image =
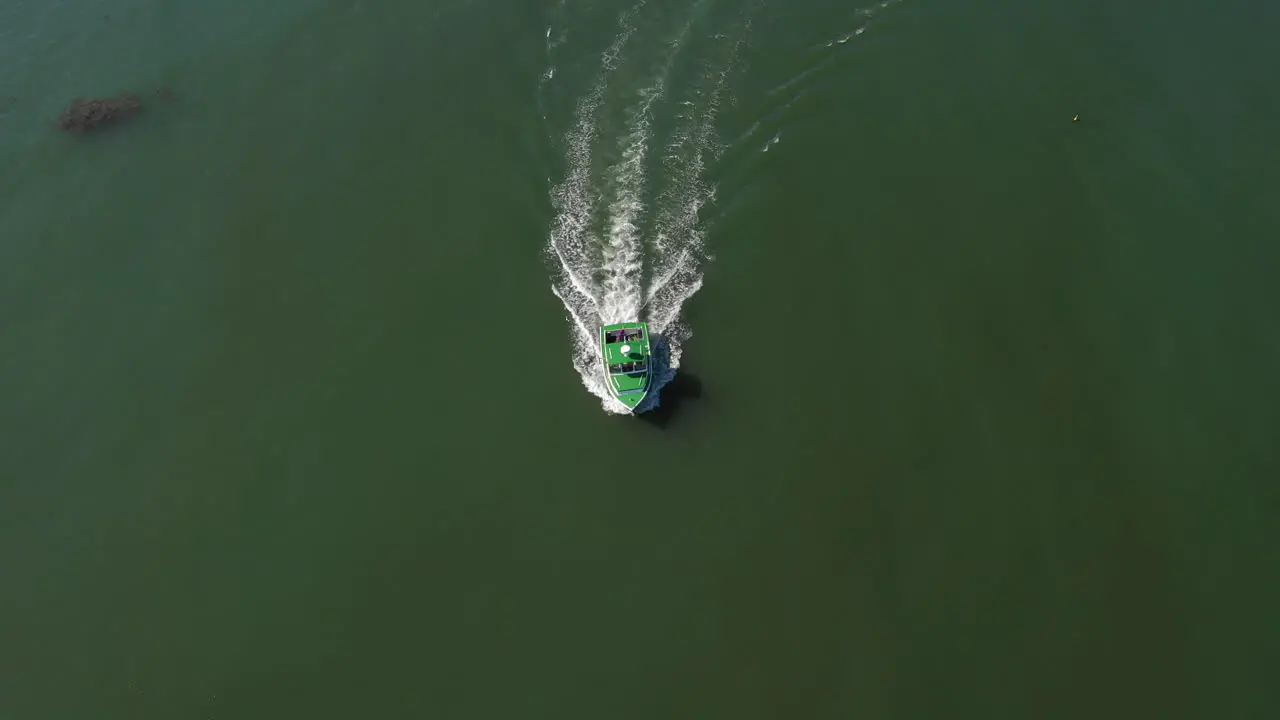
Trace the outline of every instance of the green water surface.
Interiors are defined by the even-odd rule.
[[[1280,266],[1273,8],[1240,2],[1206,5],[910,0],[867,6],[823,0],[655,0],[637,9],[599,120],[597,142],[606,163],[667,41],[688,24],[655,118],[655,139],[679,126],[677,99],[723,69],[726,91],[713,123],[724,153],[707,159],[703,287],[683,305],[683,363],[660,408],[638,419],[608,415],[582,385],[545,248],[578,104],[602,72],[601,54],[620,33],[621,2],[506,1],[199,3],[141,0],[82,4],[0,1],[0,718],[50,718],[1150,718],[1263,719],[1279,714],[1276,538]],[[97,134],[69,135],[48,125],[71,99],[129,90],[145,97],[143,113]],[[717,33],[744,40],[737,63],[720,68]],[[670,185],[656,146],[646,173],[651,195]]]

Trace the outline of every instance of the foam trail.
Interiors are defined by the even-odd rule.
[[[716,137],[715,122],[726,92],[728,78],[740,55],[750,31],[753,9],[747,16],[739,36],[732,44],[727,57],[719,67],[709,68],[709,77],[715,83],[704,96],[705,106],[700,112],[689,112],[687,126],[668,144],[666,157],[673,182],[667,187],[659,201],[661,210],[654,246],[658,256],[669,260],[657,269],[644,305],[649,309],[650,327],[674,340],[684,340],[691,334],[687,328],[677,326],[679,313],[685,301],[701,288],[700,260],[709,259],[704,250],[705,231],[699,225],[699,211],[715,198],[714,188],[704,178],[707,156],[718,157],[723,150]],[[678,342],[672,342],[673,363],[678,364]]]
[[[551,289],[562,302],[570,319],[574,363],[585,385],[609,412],[628,412],[611,394],[598,355],[599,325],[638,319],[647,321],[653,341],[653,378],[650,392],[638,412],[657,406],[661,386],[673,378],[679,365],[680,344],[690,333],[677,322],[682,304],[700,288],[703,232],[698,226],[698,210],[713,197],[713,188],[702,179],[706,157],[719,154],[714,135],[714,121],[725,91],[727,77],[742,46],[750,15],[725,62],[718,63],[703,80],[712,81],[709,91],[695,90],[696,99],[682,103],[684,123],[666,149],[665,172],[654,175],[648,159],[653,145],[653,115],[667,95],[669,77],[705,2],[698,2],[673,39],[666,41],[654,74],[626,114],[624,133],[617,140],[618,158],[598,179],[593,172],[593,153],[601,140],[599,116],[611,76],[622,63],[622,51],[635,31],[630,22],[644,5],[644,0],[621,16],[619,34],[601,55],[597,80],[577,104],[573,126],[565,137],[566,172],[562,181],[551,189],[552,201],[557,214],[549,233],[548,250],[556,275]],[[651,182],[661,188],[651,207],[646,204],[646,189]],[[553,76],[548,71],[538,89]]]
[[[596,286],[595,277],[605,256],[593,232],[592,221],[596,213],[597,193],[591,179],[592,153],[597,137],[596,115],[603,100],[610,76],[617,66],[622,49],[636,29],[629,23],[648,1],[641,0],[619,18],[620,32],[601,55],[600,68],[594,87],[577,103],[574,126],[567,136],[567,171],[564,180],[552,189],[552,202],[557,214],[549,234],[548,249],[559,269],[551,290],[562,302],[573,324],[573,345],[574,363],[588,389],[601,398],[608,410],[621,411],[620,405],[613,400],[606,387],[602,369],[596,359],[596,333],[602,322],[600,308],[603,295],[610,290]],[[615,264],[620,254],[615,250],[610,261]]]
[[[616,190],[616,197],[609,207],[610,224],[604,254],[604,294],[599,308],[603,325],[638,319],[642,303],[643,242],[638,222],[646,210],[643,198],[646,181],[646,160],[652,136],[652,110],[655,103],[664,97],[668,78],[679,50],[687,37],[692,25],[690,20],[671,43],[667,56],[652,86],[640,93],[641,103],[630,112],[629,132],[621,142],[621,161],[612,168],[610,178]]]

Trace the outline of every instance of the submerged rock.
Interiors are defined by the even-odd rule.
[[[126,92],[114,97],[91,99],[75,99],[59,118],[56,125],[64,130],[74,132],[87,132],[132,115],[142,108],[142,103],[136,94]]]
[[[86,132],[131,116],[143,108],[142,100],[136,93],[124,92],[114,97],[87,99],[76,98],[59,117],[55,124],[63,130],[74,132]],[[170,101],[175,99],[174,91],[166,85],[155,89],[152,94],[158,98]]]

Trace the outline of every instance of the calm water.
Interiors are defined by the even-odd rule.
[[[1275,10],[1248,2],[1171,6],[1088,2],[741,0],[192,3],[149,0],[85,3],[0,0],[0,718],[1274,718],[1280,711],[1280,582],[1276,558],[1280,342],[1274,328],[1280,249]],[[655,408],[636,419],[608,412],[581,329],[619,315],[643,316],[667,338],[671,364]],[[73,97],[140,92],[145,112],[100,134],[72,136],[48,125]]]

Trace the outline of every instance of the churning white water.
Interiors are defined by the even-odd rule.
[[[698,211],[714,198],[714,187],[704,179],[706,164],[720,153],[714,124],[726,92],[726,84],[750,28],[750,13],[741,15],[729,32],[698,33],[706,0],[692,4],[680,25],[657,37],[644,37],[638,24],[648,0],[643,0],[621,15],[616,35],[601,54],[593,85],[577,99],[572,125],[563,135],[564,175],[550,190],[555,212],[546,247],[554,272],[553,291],[563,302],[570,322],[571,357],[587,389],[600,398],[607,412],[629,412],[610,394],[599,356],[599,326],[638,319],[646,321],[653,337],[653,380],[649,395],[637,411],[649,410],[659,404],[661,388],[678,372],[682,345],[692,334],[679,318],[684,303],[702,287],[701,266],[708,258]],[[658,56],[641,84],[630,81],[631,87],[610,87],[627,61],[628,48]],[[539,81],[540,93],[556,78],[555,53],[566,41],[567,29],[552,26],[546,29],[548,64]],[[608,102],[621,96],[626,103],[622,127],[607,133]],[[683,60],[693,60],[695,76],[680,84],[672,73]],[[654,128],[660,122],[672,127],[659,147]]]

